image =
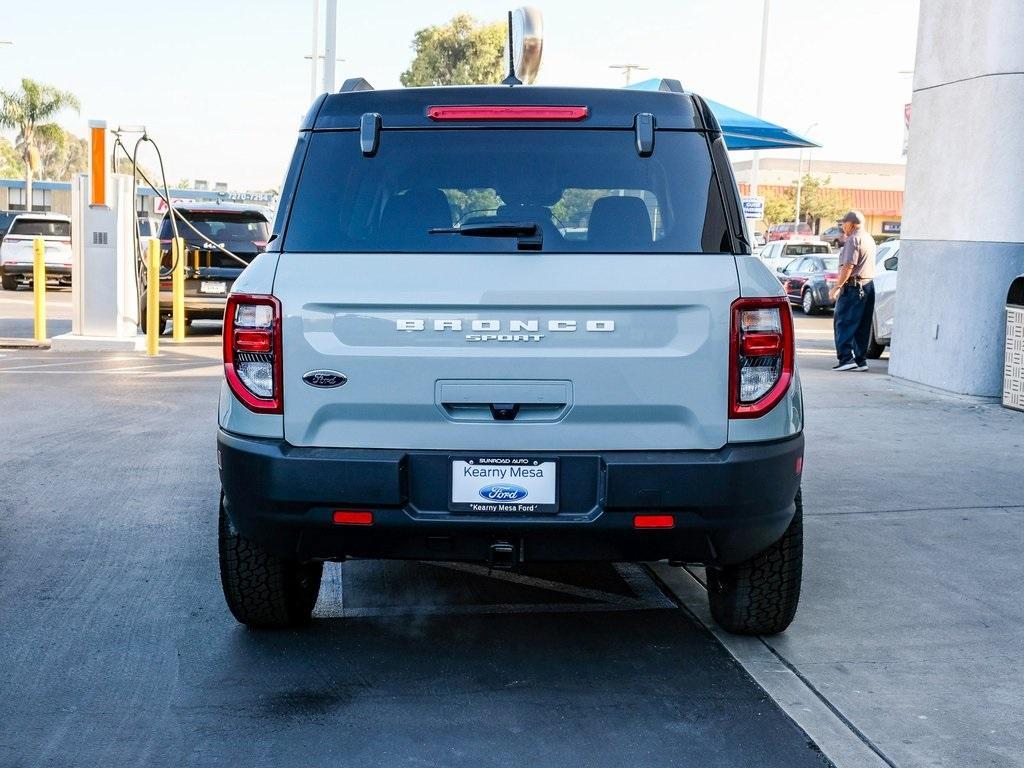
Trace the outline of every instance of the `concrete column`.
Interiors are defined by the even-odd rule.
[[[890,369],[892,375],[955,393],[992,397],[1001,393],[1006,293],[1013,278],[1024,273],[1024,44],[1024,7],[1020,0],[921,0],[897,303]]]

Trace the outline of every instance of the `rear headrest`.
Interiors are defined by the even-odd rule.
[[[390,242],[399,243],[414,241],[424,241],[429,237],[428,230],[435,227],[452,227],[451,210],[446,197],[439,189],[432,188],[406,190],[403,194],[391,198],[386,205],[382,216],[381,227],[384,238]]]
[[[588,227],[587,242],[602,250],[646,250],[652,241],[651,221],[647,206],[643,200],[634,196],[606,196],[596,200],[590,214]]]

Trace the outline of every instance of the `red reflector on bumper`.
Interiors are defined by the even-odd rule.
[[[333,520],[334,524],[345,525],[373,525],[373,513],[369,511],[335,510],[333,514]]]
[[[634,528],[641,529],[669,529],[674,528],[674,516],[670,515],[634,515]]]

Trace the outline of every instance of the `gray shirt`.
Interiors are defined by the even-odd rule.
[[[839,261],[840,265],[853,264],[851,276],[866,279],[873,279],[875,275],[875,262],[876,244],[871,235],[858,228],[847,239],[840,253]]]

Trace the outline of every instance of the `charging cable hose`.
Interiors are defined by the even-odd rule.
[[[136,141],[130,154],[121,139],[121,131],[114,131],[115,137],[112,156],[112,163],[116,172],[117,149],[120,148],[125,157],[132,164],[133,190],[133,198],[138,185],[139,177],[166,204],[175,241],[180,237],[178,223],[183,224],[196,235],[208,242],[207,236],[195,227],[182,212],[177,210],[171,201],[162,155],[156,142],[144,131]],[[146,255],[142,251],[137,222],[133,226],[133,241],[135,256],[135,276],[138,310],[140,319],[144,310],[142,305],[144,293],[143,278]],[[138,165],[137,160],[139,149],[144,142],[152,145],[158,159],[162,190],[155,185]],[[248,262],[218,243],[209,243],[218,251],[235,260],[244,267],[248,266]],[[174,255],[168,272],[161,274],[161,278],[173,273],[177,264],[175,259],[185,257],[183,252]]]

